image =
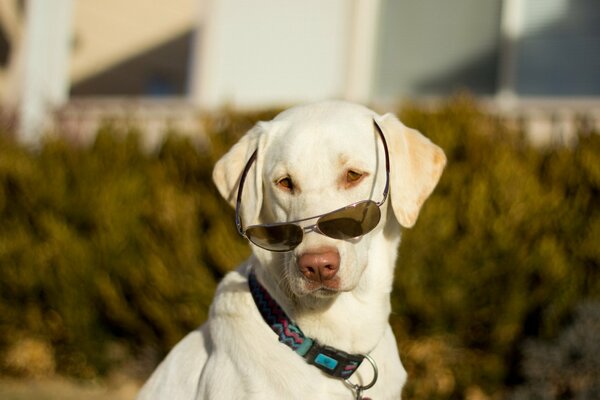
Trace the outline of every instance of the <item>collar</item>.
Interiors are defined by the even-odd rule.
[[[314,339],[306,336],[302,331],[287,315],[262,285],[258,281],[254,272],[250,272],[248,279],[251,293],[256,304],[264,320],[277,335],[280,342],[286,345],[306,360],[306,362],[317,367],[327,374],[333,377],[346,380],[355,372],[366,356],[359,354],[349,354],[329,346],[321,345]]]

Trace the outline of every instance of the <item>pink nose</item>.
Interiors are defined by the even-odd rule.
[[[323,251],[311,253],[306,253],[300,256],[298,260],[298,266],[302,274],[309,280],[317,282],[324,282],[332,279],[337,273],[339,269],[340,259],[339,253],[335,250],[328,249]]]

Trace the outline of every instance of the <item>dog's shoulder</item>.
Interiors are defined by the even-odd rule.
[[[243,263],[235,270],[227,273],[218,286],[210,310],[210,318],[224,318],[246,317],[249,308],[255,308],[248,284],[248,276],[253,265],[254,260],[252,257]]]
[[[206,324],[187,334],[171,351],[156,369],[144,385],[138,395],[137,400],[142,400],[174,398],[191,398],[196,390],[198,380],[202,372],[203,366],[212,347],[208,328]]]

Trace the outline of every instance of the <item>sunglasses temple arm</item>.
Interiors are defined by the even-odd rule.
[[[235,221],[238,232],[243,238],[245,235],[243,228],[240,212],[241,210],[241,206],[243,187],[248,173],[251,167],[257,156],[257,150],[255,150],[249,159],[242,172],[239,183],[237,197],[236,201],[235,216]]]
[[[373,119],[374,124],[377,132],[381,138],[384,149],[385,157],[386,183],[385,183],[383,199],[378,205],[384,204],[386,200],[389,193],[389,184],[390,166],[388,146],[381,128],[375,119]]]

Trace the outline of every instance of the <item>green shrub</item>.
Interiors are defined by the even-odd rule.
[[[448,165],[434,194],[426,204],[415,228],[405,232],[401,246],[394,295],[394,321],[398,331],[413,341],[426,341],[430,338],[443,338],[446,347],[438,354],[439,362],[451,370],[452,385],[440,386],[430,382],[427,398],[461,398],[477,389],[495,395],[505,386],[518,381],[519,345],[528,337],[548,338],[557,335],[565,319],[582,299],[599,295],[600,227],[600,137],[596,134],[580,136],[576,148],[533,149],[520,135],[510,131],[495,118],[480,113],[469,100],[460,99],[429,112],[413,108],[403,111],[404,122],[421,130],[443,147],[449,158]],[[417,399],[418,387],[423,381],[412,381],[405,390],[405,397]],[[424,364],[415,360],[405,360],[417,370]]]
[[[59,141],[47,142],[38,155],[27,153],[11,143],[2,143],[0,175],[0,264],[2,271],[0,282],[0,344],[5,348],[22,336],[41,337],[54,345],[59,370],[68,374],[90,376],[106,370],[110,365],[106,349],[116,343],[125,343],[130,354],[149,347],[156,349],[158,358],[187,332],[204,321],[217,278],[236,260],[225,262],[208,244],[230,242],[232,234],[223,227],[224,221],[214,216],[231,213],[219,199],[210,182],[211,158],[198,153],[185,139],[170,137],[157,155],[149,156],[141,153],[135,133],[120,135],[101,131],[92,149],[78,149]],[[240,259],[239,250],[229,249],[229,254]]]

